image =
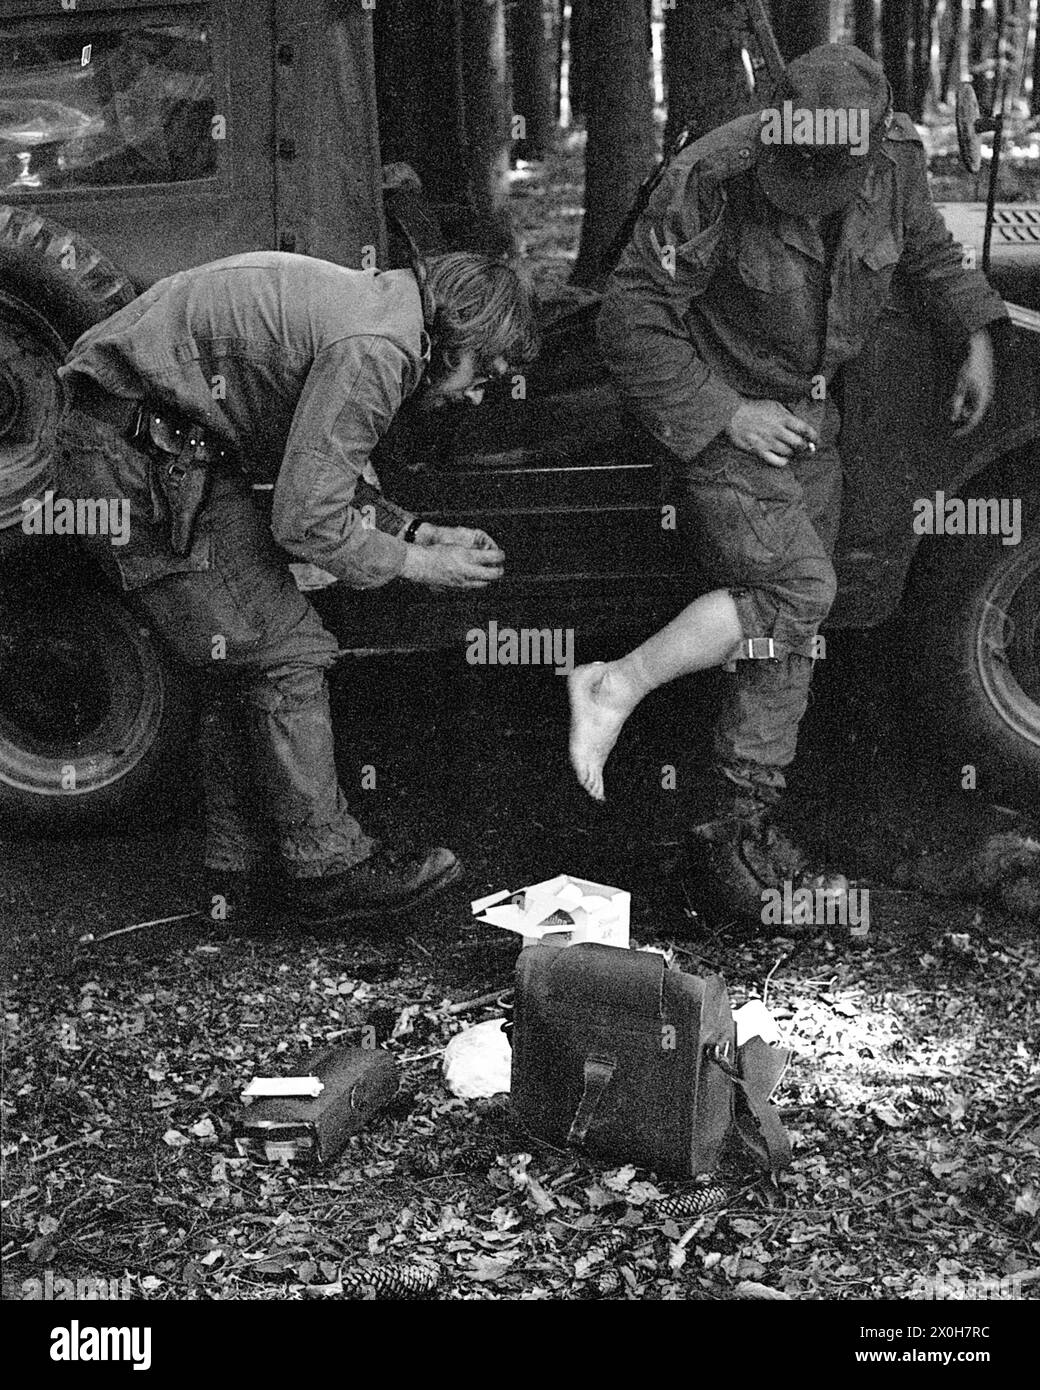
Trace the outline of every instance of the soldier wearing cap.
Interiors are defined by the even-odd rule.
[[[833,549],[840,517],[842,474],[837,444],[840,418],[828,387],[863,347],[882,310],[896,266],[916,285],[934,317],[960,336],[965,351],[949,413],[959,433],[974,429],[988,408],[995,384],[989,327],[1007,312],[981,273],[968,268],[930,199],[923,145],[910,118],[891,110],[891,89],[881,68],[857,48],[837,44],[817,47],[790,63],[773,108],[736,119],[688,146],[671,162],[608,283],[598,323],[600,348],[627,408],[673,458],[684,480],[681,531],[715,587],[621,661],[580,666],[571,675],[571,761],[585,790],[602,800],[604,763],[630,711],[652,688],[693,671],[724,664],[733,674],[713,738],[718,800],[714,820],[697,830],[708,843],[717,887],[730,908],[759,916],[762,892],[806,873],[806,859],[772,820],[807,703],[816,634],[836,595]]]

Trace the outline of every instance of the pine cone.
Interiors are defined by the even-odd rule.
[[[607,1261],[629,1246],[631,1235],[624,1231],[617,1230],[608,1232],[593,1241],[585,1252],[585,1258],[599,1257]]]
[[[707,1185],[686,1192],[663,1198],[653,1204],[652,1211],[655,1219],[688,1219],[697,1217],[708,1211],[725,1207],[728,1195],[725,1188],[717,1185]]]
[[[616,1270],[608,1269],[600,1272],[590,1278],[584,1289],[584,1296],[590,1299],[611,1297],[621,1291],[624,1286],[624,1279]]]
[[[345,1296],[363,1299],[371,1288],[374,1292],[376,1299],[401,1300],[427,1298],[433,1294],[439,1281],[439,1271],[416,1264],[395,1264],[366,1269],[354,1270],[341,1276]]]
[[[906,1088],[905,1093],[909,1099],[921,1105],[938,1106],[943,1104],[947,1098],[941,1086],[918,1083],[911,1083]]]

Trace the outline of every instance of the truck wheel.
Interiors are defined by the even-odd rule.
[[[57,828],[84,825],[124,813],[138,802],[149,780],[178,763],[188,735],[187,702],[178,677],[151,638],[112,595],[91,588],[84,564],[42,566],[35,545],[21,532],[22,500],[41,496],[50,482],[53,445],[63,399],[57,369],[79,334],[135,297],[134,285],[81,237],[25,208],[0,204],[0,557],[0,820]],[[165,793],[151,800],[149,810],[164,807],[174,799]]]
[[[28,821],[34,828],[67,829],[120,819],[137,806],[148,785],[155,781],[162,791],[149,802],[150,814],[178,805],[190,773],[183,760],[192,714],[184,683],[170,667],[154,638],[113,595],[65,585],[58,591],[44,583],[0,594],[4,622],[0,628],[0,821],[12,827]]]
[[[85,329],[129,302],[136,295],[132,283],[82,238],[28,209],[0,204],[0,529],[19,523],[23,499],[41,494],[48,481],[55,431],[60,415],[62,396],[56,371],[71,345]]]
[[[1035,810],[1040,770],[1040,507],[1024,488],[998,495],[1020,497],[1024,504],[1021,543],[1006,546],[995,536],[947,536],[933,539],[919,558],[904,602],[910,639],[905,658],[918,701],[925,711],[932,737],[927,741],[944,775],[969,790],[972,784],[985,795],[1001,797]],[[992,489],[981,489],[978,496],[994,496]]]

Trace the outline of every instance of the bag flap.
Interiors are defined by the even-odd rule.
[[[663,1016],[663,983],[665,968],[663,957],[655,953],[641,952],[594,943],[580,943],[557,951],[548,969],[546,995],[548,1005],[555,1010],[578,1006],[585,1012],[610,1016],[620,1014],[656,1020]]]

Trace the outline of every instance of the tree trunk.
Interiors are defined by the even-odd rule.
[[[878,49],[877,38],[877,0],[854,0],[853,17],[853,43],[871,58],[876,58]]]
[[[984,0],[974,0],[971,14],[970,37],[970,64],[972,79],[982,112],[987,112],[991,109],[992,97],[992,82],[989,63],[991,34],[986,12]]]
[[[513,100],[514,152],[517,157],[528,160],[543,158],[551,145],[555,127],[553,107],[552,53],[546,29],[543,0],[513,0],[510,25],[513,85]]]
[[[931,0],[912,0],[912,57],[912,102],[909,112],[915,121],[922,121],[930,83],[929,65]]]
[[[585,210],[578,258],[572,277],[574,284],[595,286],[603,282],[606,256],[631,206],[639,186],[652,169],[656,154],[651,81],[651,56],[648,49],[645,0],[594,0],[595,19],[587,29],[585,103],[587,129],[585,195]]]
[[[746,24],[743,5],[735,0],[681,0],[674,9],[664,10],[664,67],[667,102],[667,119],[664,138],[665,150],[670,150],[685,128],[695,138],[755,107],[742,63],[741,49],[746,39]]]
[[[1008,72],[1007,91],[1007,110],[1020,109],[1025,95],[1026,70],[1030,27],[1031,0],[1009,0],[1005,22],[1004,41]]]
[[[830,32],[830,0],[771,0],[769,7],[773,26],[779,48],[785,60],[789,61],[812,48],[829,41]]]
[[[543,23],[547,55],[546,59],[549,69],[551,105],[552,135],[554,140],[559,126],[560,94],[560,71],[562,15],[560,0],[542,0]]]
[[[471,201],[465,157],[466,141],[460,106],[461,75],[452,62],[445,63],[442,56],[447,34],[450,54],[455,0],[427,0],[420,6],[413,0],[384,0],[374,9],[375,68],[382,162],[406,161],[419,173],[428,197],[435,202]]]
[[[906,0],[882,0],[881,23],[882,64],[892,87],[894,106],[897,111],[908,112],[914,103],[911,78],[911,25],[912,11]]]
[[[589,33],[589,6],[594,0],[571,0],[571,10],[568,31],[569,93],[571,124],[578,124],[584,122],[586,109],[585,91],[587,68],[587,56]]]
[[[504,9],[503,0],[457,0],[461,22],[460,42],[467,152],[466,158],[476,211],[507,244],[513,244],[508,207],[508,181],[510,146],[510,123]]]
[[[963,0],[947,0],[946,52],[941,64],[939,87],[939,100],[948,103],[954,96],[956,88],[961,78],[961,49],[963,33]]]

